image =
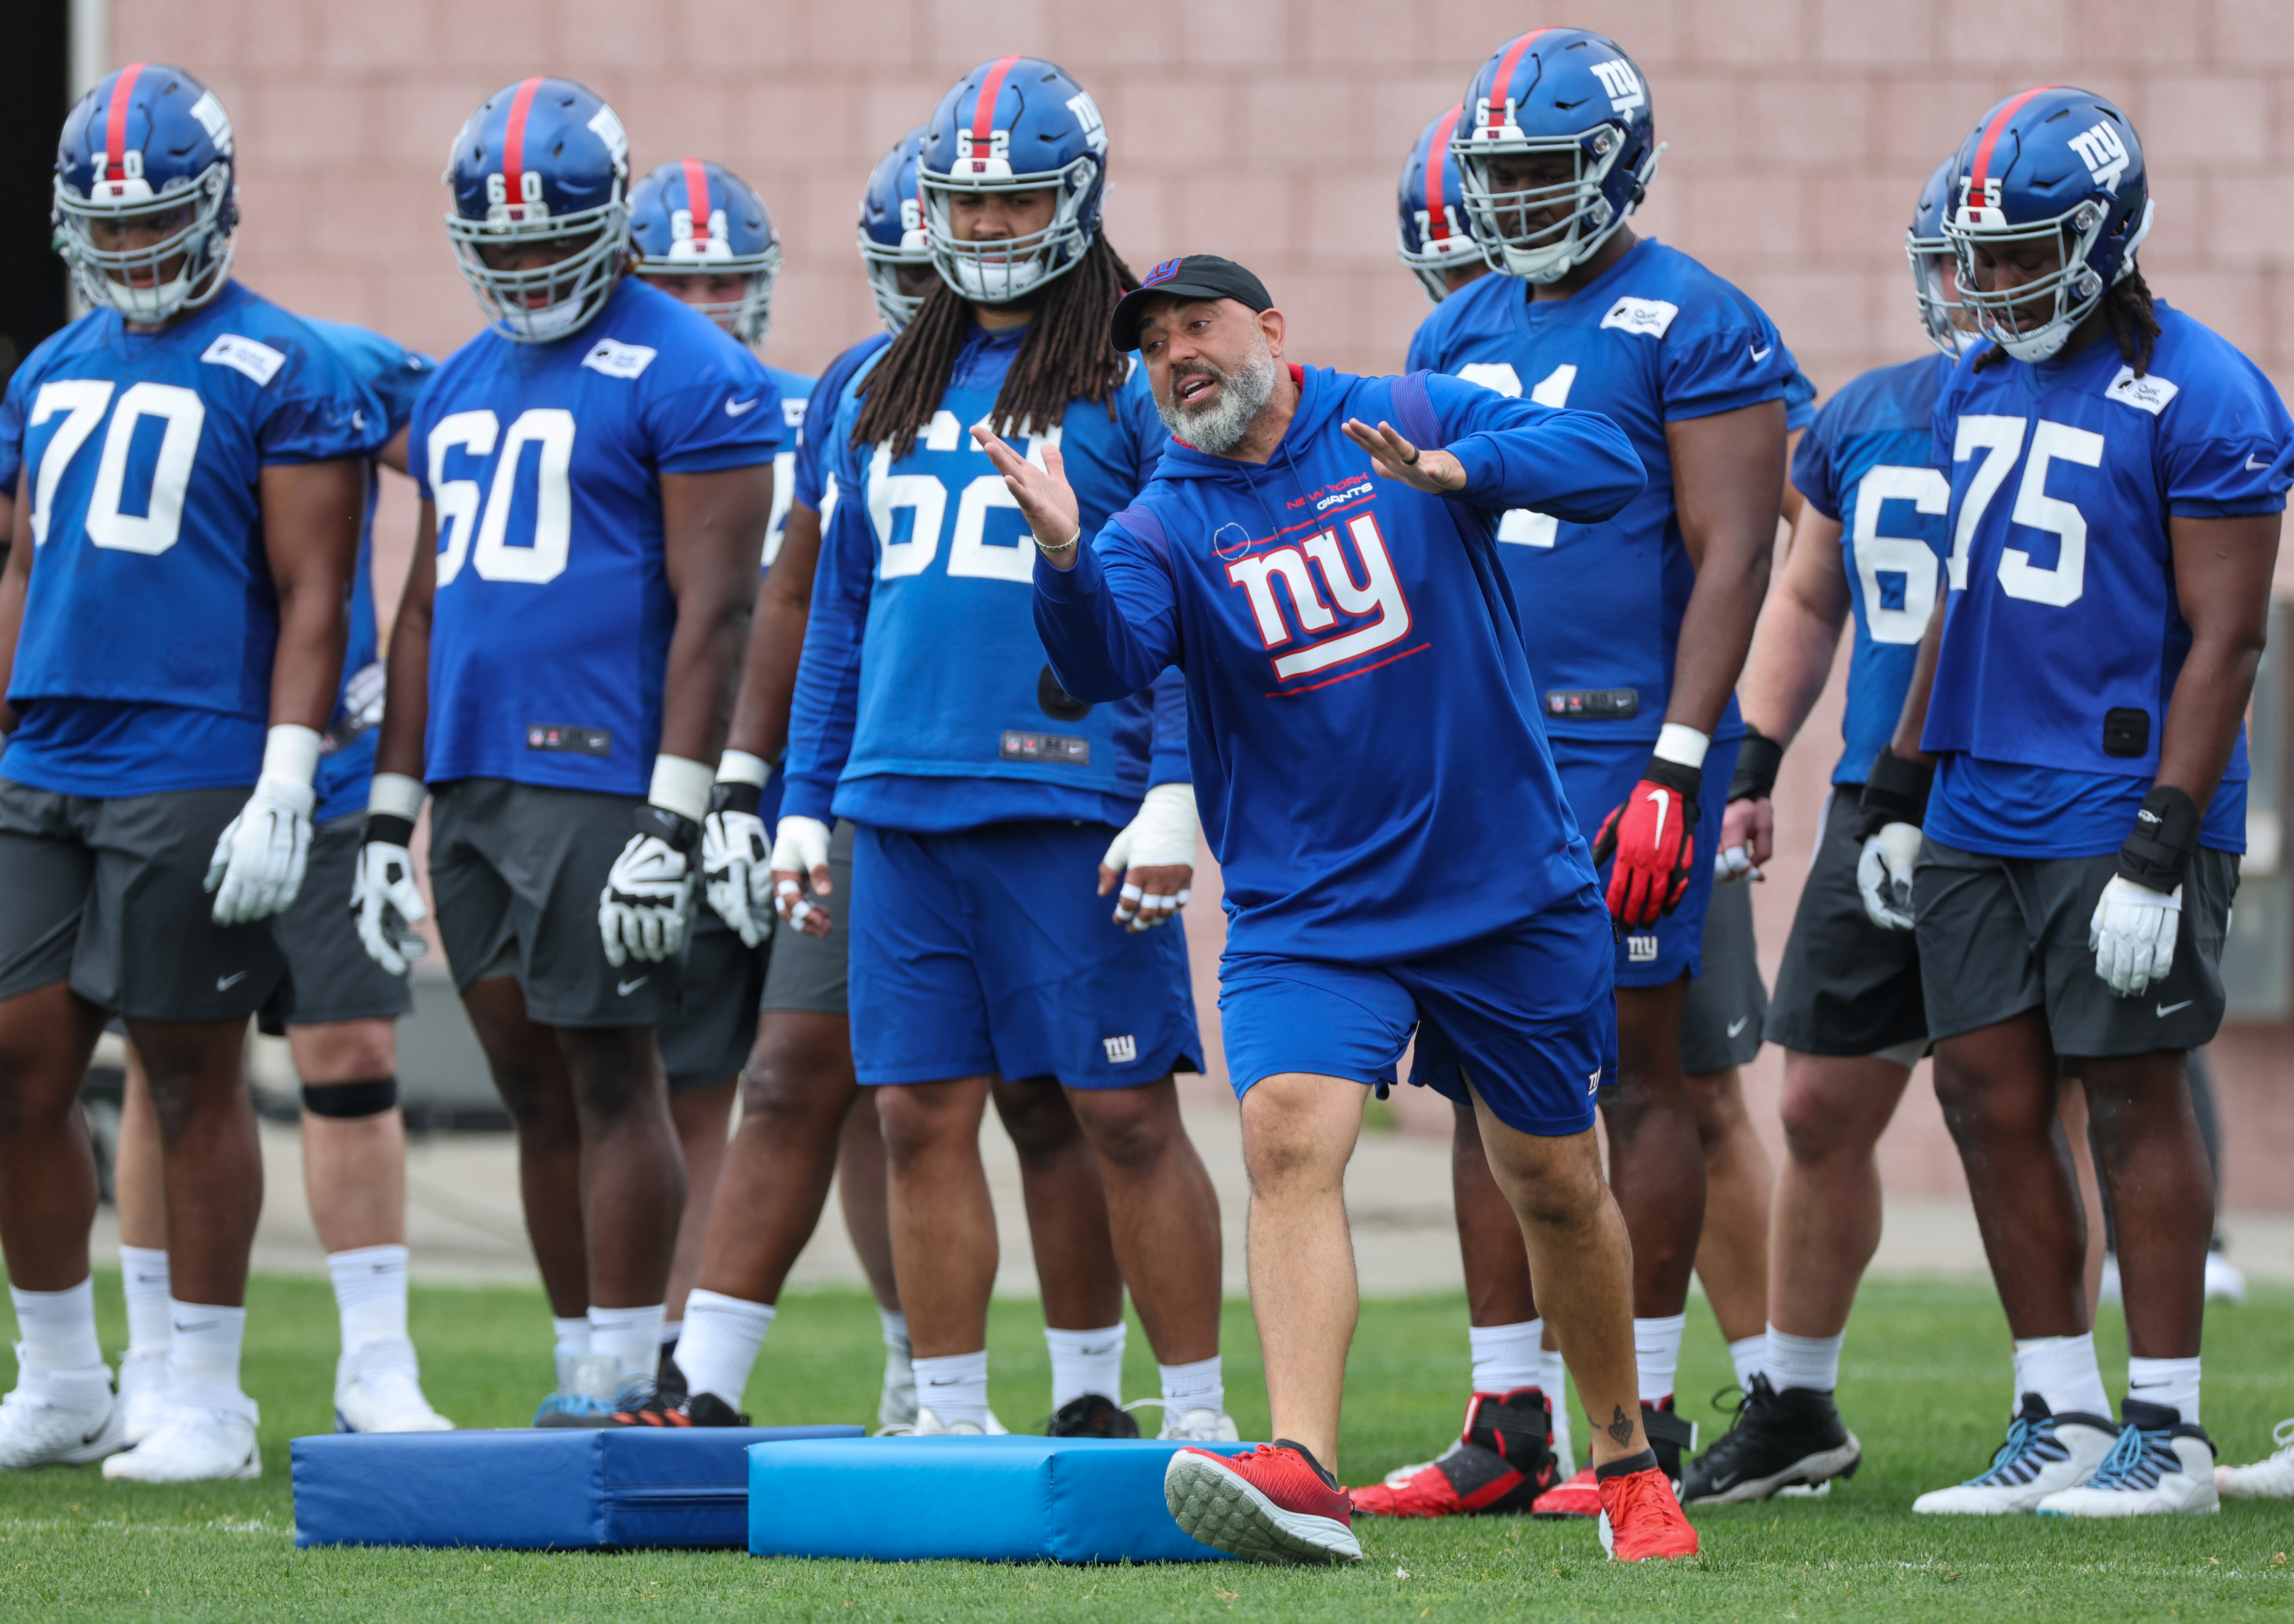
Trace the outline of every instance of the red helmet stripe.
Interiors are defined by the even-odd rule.
[[[136,61],[122,69],[115,84],[107,115],[105,142],[107,166],[104,179],[116,181],[126,178],[123,161],[126,142],[126,118],[135,84],[145,64]]]
[[[693,241],[704,244],[710,238],[711,198],[708,179],[704,161],[695,158],[686,158],[682,162]]]
[[[983,158],[993,131],[994,111],[1009,70],[1021,58],[1015,55],[999,59],[991,64],[983,77],[975,106],[972,125],[972,138],[975,153]]]
[[[543,79],[540,76],[523,80],[514,93],[508,116],[502,158],[502,169],[507,201],[512,208],[522,206],[523,150],[529,111]]]
[[[2028,102],[2054,87],[2040,86],[2021,93],[2004,104],[1985,130],[1980,141],[1969,176],[1969,197],[1978,199],[1984,195],[1991,158],[1997,142],[2013,118]]]
[[[1491,84],[1490,107],[1488,130],[1496,131],[1503,126],[1503,111],[1513,76],[1520,61],[1534,41],[1551,28],[1539,28],[1519,37],[1506,48]]]
[[[1429,239],[1446,240],[1451,234],[1448,227],[1444,187],[1448,146],[1463,110],[1461,103],[1447,110],[1436,126],[1427,156],[1426,189]]]

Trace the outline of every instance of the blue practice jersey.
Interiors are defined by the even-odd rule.
[[[232,281],[207,304],[157,334],[131,333],[114,311],[94,312],[43,343],[12,377],[7,393],[32,501],[29,526],[37,549],[7,695],[23,719],[0,760],[0,775],[59,793],[109,797],[252,784],[259,772],[269,719],[279,607],[265,550],[259,481],[264,467],[366,456],[386,434],[379,404],[307,323]]]
[[[1395,962],[1490,935],[1595,884],[1595,873],[1552,762],[1517,605],[1493,534],[1501,511],[1530,505],[1570,522],[1594,523],[1625,508],[1643,483],[1638,460],[1615,425],[1592,413],[1554,410],[1444,378],[1365,378],[1308,368],[1297,413],[1271,460],[1253,465],[1172,445],[1139,503],[1103,528],[1070,572],[1037,571],[1037,625],[1059,671],[1079,695],[1099,699],[1142,689],[1169,664],[1184,670],[1196,800],[1224,877],[1229,948],[1362,964]],[[1423,444],[1436,432],[1468,475],[1463,499],[1444,500],[1379,478],[1340,426],[1347,418],[1391,422]]]
[[[1792,482],[1815,510],[1841,525],[1839,544],[1852,609],[1853,636],[1843,726],[1844,750],[1831,776],[1834,784],[1861,784],[1896,728],[1917,653],[1942,581],[1948,483],[1930,463],[1935,401],[1954,367],[1949,357],[1934,355],[1870,370],[1853,380],[1824,408],[1794,457]]]
[[[476,776],[623,795],[646,794],[658,743],[667,652],[678,610],[666,576],[660,477],[769,464],[784,435],[777,389],[763,364],[705,316],[634,279],[625,279],[590,324],[551,344],[517,344],[487,331],[448,358],[418,405],[411,434],[412,464],[425,497],[436,504],[438,547],[430,661],[425,775],[434,784]]]
[[[932,832],[1019,819],[1075,818],[1127,824],[1150,784],[1186,780],[1178,684],[1168,684],[1160,727],[1147,696],[1089,707],[1071,701],[1051,678],[1031,615],[1034,543],[1017,505],[967,429],[987,418],[1027,329],[974,330],[956,364],[940,409],[905,457],[893,460],[888,445],[855,449],[850,440],[865,396],[848,387],[827,448],[840,496],[827,521],[793,707],[783,812],[826,819],[832,814],[883,827]],[[1136,363],[1110,406],[1072,401],[1053,430],[1011,442],[1040,467],[1046,445],[1060,449],[1088,533],[1137,494],[1169,438]]]
[[[800,429],[796,446],[792,496],[793,502],[826,516],[834,499],[831,490],[833,457],[825,454],[840,408],[855,378],[874,357],[891,343],[891,335],[879,331],[850,345],[834,358],[817,382],[816,392],[822,405],[810,434]]]
[[[1922,748],[1943,757],[1925,827],[1939,841],[1965,849],[2031,857],[2101,856],[2119,848],[2158,770],[2166,709],[2192,639],[2176,597],[2168,521],[2281,513],[2294,474],[2294,424],[2268,378],[2225,340],[2181,312],[2153,301],[2160,329],[2145,377],[2137,379],[2107,337],[2067,360],[1974,368],[1974,350],[1944,386],[1934,413],[1933,460],[1950,474],[1947,618]],[[2242,731],[2201,827],[2202,844],[2242,851],[2247,755]]]
[[[1593,281],[1564,300],[1532,302],[1526,283],[1505,275],[1485,276],[1443,301],[1416,332],[1409,365],[1450,374],[1542,405],[1600,412],[1624,430],[1648,474],[1643,494],[1614,519],[1580,525],[1529,508],[1507,512],[1498,530],[1508,572],[1535,629],[1528,652],[1554,735],[1594,740],[1655,740],[1668,708],[1679,630],[1696,577],[1679,525],[1665,426],[1789,397],[1797,365],[1767,316],[1742,292],[1687,256],[1652,240],[1639,241]],[[1741,737],[1741,721],[1732,694],[1713,737]]]
[[[796,459],[801,438],[801,426],[815,385],[813,378],[768,364],[765,369],[780,393],[783,439],[774,459],[774,498],[761,561],[768,568],[779,553],[794,490]]]
[[[317,796],[314,821],[323,823],[364,812],[382,716],[383,678],[372,571],[372,531],[381,474],[378,464],[370,467],[357,564],[348,605],[348,634],[342,682],[337,706],[322,743],[314,784]],[[333,350],[352,375],[375,394],[385,419],[384,443],[410,424],[417,400],[437,366],[435,360],[363,327],[305,317],[305,323]]]

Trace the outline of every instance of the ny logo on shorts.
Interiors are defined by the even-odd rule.
[[[1659,956],[1659,938],[1653,933],[1640,933],[1629,936],[1627,941],[1629,963],[1655,962]]]
[[[1109,1063],[1112,1065],[1123,1065],[1135,1062],[1138,1057],[1136,1039],[1133,1034],[1104,1037],[1102,1041]]]

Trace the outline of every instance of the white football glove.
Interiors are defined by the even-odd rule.
[[[619,968],[632,957],[644,962],[660,962],[674,957],[682,947],[688,906],[696,880],[689,853],[659,830],[642,829],[631,836],[613,865],[600,896],[598,919],[605,954],[610,965]],[[663,810],[650,807],[640,809],[640,816]],[[684,828],[695,829],[688,819]]]
[[[1123,879],[1113,918],[1134,932],[1151,929],[1174,917],[1191,897],[1190,881],[1199,840],[1199,818],[1192,784],[1170,783],[1150,787],[1135,818],[1115,836],[1102,859],[1102,892],[1109,876]],[[1134,871],[1179,866],[1189,871],[1172,894],[1147,892],[1127,877]]]
[[[750,949],[757,948],[769,937],[773,923],[768,832],[757,811],[772,767],[754,754],[728,749],[722,756],[703,827],[702,867],[705,898],[712,908]]]
[[[405,974],[411,962],[427,953],[427,941],[411,928],[427,918],[427,908],[413,879],[411,857],[406,845],[392,840],[369,838],[360,848],[350,905],[359,938],[371,959],[394,977]]]
[[[816,912],[826,921],[826,912],[804,895],[817,871],[827,867],[831,831],[826,823],[808,816],[785,815],[777,821],[769,864],[779,916],[801,929]]]
[[[313,782],[320,748],[320,736],[313,728],[281,724],[269,730],[262,772],[246,805],[218,838],[202,887],[216,895],[212,915],[218,926],[246,924],[285,911],[297,897],[305,876],[313,833],[311,816],[316,802]]]
[[[1867,916],[1879,930],[1903,931],[1914,929],[1913,899],[1913,873],[1922,841],[1922,831],[1916,824],[1891,821],[1864,841],[1858,868],[1858,883]]]
[[[2164,980],[2171,969],[2178,930],[2183,887],[2165,894],[2115,873],[2102,891],[2091,919],[2090,946],[2096,954],[2095,972],[2119,997],[2143,995],[2152,983]]]

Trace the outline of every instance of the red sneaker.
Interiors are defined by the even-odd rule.
[[[1362,1550],[1352,1531],[1347,1491],[1327,1482],[1303,1449],[1280,1441],[1273,1445],[1258,1445],[1249,1454],[1231,1458],[1196,1448],[1175,1451],[1165,1473],[1166,1506],[1182,1530],[1198,1541],[1245,1560],[1280,1563],[1330,1563],[1361,1561]]]
[[[1622,1561],[1680,1558],[1696,1555],[1699,1538],[1677,1501],[1672,1483],[1660,1467],[1617,1475],[1600,1481],[1597,1488],[1601,1506],[1599,1533],[1602,1545],[1613,1559]]]
[[[1531,1506],[1532,1515],[1546,1518],[1574,1517],[1594,1517],[1600,1514],[1600,1498],[1592,1468],[1589,1466],[1581,1470],[1570,1480],[1541,1494]]]
[[[1388,1477],[1385,1482],[1352,1490],[1353,1510],[1361,1514],[1424,1517],[1527,1511],[1541,1492],[1554,1486],[1556,1468],[1550,1448],[1551,1417],[1542,1392],[1533,1386],[1503,1393],[1476,1393],[1469,1404],[1460,1441],[1436,1460]]]

